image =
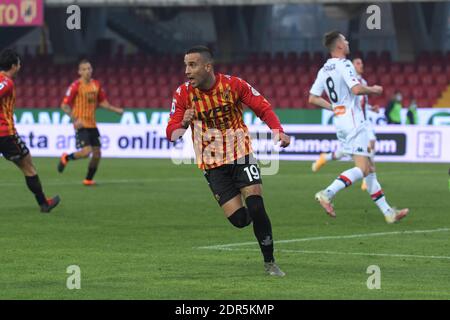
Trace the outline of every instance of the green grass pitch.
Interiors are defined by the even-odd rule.
[[[366,192],[360,191],[359,184],[339,193],[335,203],[337,219],[330,219],[314,200],[315,192],[325,187],[341,172],[352,165],[348,162],[330,163],[317,174],[310,172],[310,162],[281,162],[279,175],[263,177],[266,208],[272,221],[277,262],[288,275],[283,278],[272,278],[264,274],[262,259],[254,239],[252,228],[236,229],[224,218],[212,195],[200,170],[192,165],[174,166],[170,160],[103,159],[96,177],[99,186],[85,188],[81,183],[87,167],[87,161],[70,162],[63,175],[56,173],[57,159],[34,158],[47,195],[59,194],[62,199],[61,205],[50,214],[41,214],[26,187],[20,172],[10,163],[2,159],[0,163],[0,251],[0,299],[450,299],[450,193],[448,189],[448,164],[378,164],[378,176],[388,200],[392,205],[411,208],[410,215],[398,224],[388,226]],[[81,270],[81,290],[69,290],[66,286],[69,265],[78,265]],[[381,274],[381,289],[368,290],[367,285],[367,268],[372,265],[380,266]],[[235,246],[212,247],[221,244]]]

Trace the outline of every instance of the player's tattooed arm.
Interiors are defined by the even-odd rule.
[[[308,101],[309,103],[320,107],[332,111],[332,106],[329,102],[322,98],[322,97],[310,94],[309,97]]]

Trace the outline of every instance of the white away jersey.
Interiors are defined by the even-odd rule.
[[[352,131],[358,131],[365,121],[364,113],[361,107],[361,102],[360,98],[351,92],[351,88],[360,83],[353,65],[348,59],[330,58],[319,71],[316,79],[310,91],[311,95],[321,96],[324,90],[325,90],[333,109],[335,116],[335,123],[338,133],[348,134]]]

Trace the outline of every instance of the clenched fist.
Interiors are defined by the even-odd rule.
[[[195,116],[195,110],[191,108],[186,110],[183,118],[182,123],[183,128],[188,128],[191,123],[193,120]]]
[[[274,138],[275,142],[281,141],[280,146],[281,147],[285,148],[285,147],[289,146],[290,142],[290,137],[286,134],[282,132],[274,131],[273,130]]]

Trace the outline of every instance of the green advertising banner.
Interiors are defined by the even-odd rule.
[[[102,123],[116,123],[130,125],[140,124],[157,125],[165,125],[169,118],[169,111],[164,109],[126,109],[123,115],[119,115],[115,113],[99,108],[96,114],[97,122]],[[333,122],[333,113],[327,110],[315,109],[277,109],[275,111],[279,118],[282,124],[316,124],[331,125]],[[15,123],[20,124],[66,124],[70,123],[70,118],[59,109],[15,109]],[[418,110],[420,125],[450,125],[450,109],[440,108],[425,108]],[[370,112],[368,116],[371,121],[378,125],[385,125],[386,121],[383,108],[379,113]],[[247,125],[256,125],[261,124],[261,120],[251,111],[247,109],[244,113],[244,120]],[[405,123],[407,109],[402,110],[402,111],[402,123]]]
[[[118,115],[112,112],[102,109],[98,109],[96,113],[97,122],[102,123],[140,124],[149,124],[151,125],[166,124],[169,117],[169,111],[164,109],[126,109],[123,115]],[[15,109],[15,122],[18,124],[65,124],[70,123],[70,118],[59,109]],[[322,114],[321,110],[290,110],[275,110],[281,122],[285,124],[320,124],[322,120]],[[244,121],[248,124],[258,124],[262,122],[250,111],[244,111]]]

